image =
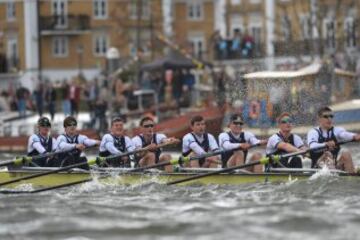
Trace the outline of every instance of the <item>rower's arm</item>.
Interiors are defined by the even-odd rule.
[[[278,142],[277,149],[285,151],[289,153],[292,152],[296,152],[300,150],[296,147],[288,143],[284,142],[280,142],[279,144]]]

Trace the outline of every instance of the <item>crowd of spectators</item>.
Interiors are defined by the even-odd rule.
[[[233,59],[250,58],[255,57],[258,53],[256,47],[257,47],[255,43],[254,38],[250,35],[246,34],[242,35],[240,31],[234,31],[234,36],[231,38],[226,38],[222,37],[218,31],[214,33],[213,39],[215,54],[215,59],[222,60],[229,59]]]

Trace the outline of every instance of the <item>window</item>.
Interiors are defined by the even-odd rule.
[[[204,37],[200,34],[195,34],[197,35],[190,36],[189,35],[188,40],[191,44],[192,49],[193,51],[193,55],[201,59],[205,49],[205,44]]]
[[[7,21],[14,21],[16,18],[16,7],[15,2],[7,2]]]
[[[244,25],[242,17],[236,14],[235,14],[231,16],[230,25],[231,32],[231,36],[234,37],[236,34],[237,33],[241,35],[242,34],[243,34]]]
[[[108,14],[107,13],[107,0],[93,0],[93,14],[95,19],[106,19]]]
[[[95,35],[94,38],[93,48],[93,52],[95,56],[105,56],[108,48],[109,46],[109,41],[107,35],[103,34],[99,35]]]
[[[283,36],[283,40],[286,41],[292,40],[291,39],[291,23],[289,17],[286,15],[282,17],[281,22]]]
[[[200,1],[191,1],[193,2],[188,2],[187,9],[187,13],[188,19],[193,20],[201,20],[203,17],[203,3]]]
[[[10,36],[7,41],[7,55],[8,65],[8,69],[12,69],[18,67],[18,44],[17,37],[13,36]]]
[[[53,0],[52,5],[52,13],[56,20],[56,27],[59,28],[66,28],[67,26],[68,21],[67,16],[67,0]]]
[[[52,52],[54,57],[66,57],[68,54],[68,38],[66,37],[54,37],[53,40],[52,48]]]
[[[129,9],[129,15],[131,19],[136,19],[138,18],[138,14],[140,14],[141,18],[144,19],[149,19],[151,14],[151,1],[147,0],[133,0],[130,2]],[[138,11],[139,10],[142,12],[138,13]],[[137,8],[139,7],[140,9]]]
[[[311,21],[310,16],[306,14],[307,15],[304,15],[300,16],[301,28],[302,32],[302,36],[304,40],[307,39],[309,39],[311,35],[310,31],[311,29]]]
[[[355,19],[350,17],[346,19],[344,25],[345,23],[344,29],[345,27],[345,46],[348,48],[355,48],[356,46],[356,30],[354,20]]]
[[[147,29],[145,29],[140,32],[139,33],[139,53],[145,56],[150,56],[151,52],[151,30]],[[137,31],[134,29],[129,31],[128,39],[129,41],[129,45],[130,55],[132,56],[136,56],[137,52]]]
[[[335,30],[335,21],[330,19],[326,19],[325,21],[324,19],[324,31],[325,43],[327,48],[333,49],[336,47]]]

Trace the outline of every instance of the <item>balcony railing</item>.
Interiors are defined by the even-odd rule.
[[[320,54],[327,53],[331,53],[336,51],[340,51],[351,50],[360,46],[354,44],[359,44],[359,39],[353,42],[352,46],[347,43],[345,38],[338,38],[334,41],[330,41],[326,39],[313,39],[294,41],[278,41],[274,42],[274,46],[275,56],[290,56]]]
[[[234,44],[233,40],[222,40],[222,42],[216,42],[214,46],[214,59],[217,60],[236,60],[247,59],[260,58],[265,56],[264,46],[265,45],[261,43],[247,42],[243,42],[238,44]]]
[[[90,17],[87,15],[55,15],[53,16],[48,16],[40,17],[40,30],[43,32],[51,32],[55,33],[58,32],[71,32],[76,33],[76,32],[80,33],[83,31],[89,30],[90,28]]]

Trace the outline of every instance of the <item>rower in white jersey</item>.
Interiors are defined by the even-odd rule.
[[[142,167],[153,165],[161,162],[170,161],[171,159],[171,155],[166,153],[162,153],[161,149],[156,147],[160,144],[169,143],[169,144],[174,143],[178,143],[179,141],[178,139],[170,137],[170,138],[163,134],[154,132],[155,123],[153,119],[149,117],[145,117],[140,120],[141,134],[138,135],[132,138],[132,141],[134,145],[135,149],[139,149],[144,148],[148,149],[148,151],[140,153],[135,157],[139,166]],[[172,171],[172,165],[167,165],[164,169],[168,172]]]
[[[37,156],[54,151],[55,151],[56,145],[56,141],[53,137],[48,134],[50,134],[51,126],[50,120],[46,117],[40,117],[37,123],[38,131],[39,132],[30,136],[28,140],[27,155],[30,156]],[[48,158],[37,158],[32,161],[32,166],[36,166],[43,167],[47,166],[47,162]]]
[[[291,133],[292,129],[293,119],[289,113],[282,113],[278,119],[279,132],[271,136],[268,140],[266,151],[267,156],[283,154],[295,152],[306,149],[303,141],[300,136],[295,134]],[[302,159],[297,156],[290,158],[283,158],[280,160],[280,164],[274,163],[273,162],[272,167],[300,168],[302,168]]]
[[[222,155],[222,168],[237,166],[244,164],[246,160],[248,154],[248,150],[251,146],[258,145],[264,145],[268,142],[265,140],[261,140],[257,139],[253,133],[247,131],[243,131],[242,127],[245,123],[239,114],[234,114],[230,117],[230,121],[229,125],[230,131],[221,133],[219,136],[219,144],[220,148],[225,150],[238,149],[233,151],[229,151],[223,154]],[[256,165],[246,170],[252,171],[256,173],[260,173],[263,171],[263,167],[260,165]],[[261,157],[261,153],[256,152],[252,154],[249,162],[258,161]]]
[[[87,147],[95,146],[100,144],[100,141],[95,139],[91,139],[84,135],[79,134],[77,130],[77,122],[75,118],[71,116],[69,116],[64,119],[63,124],[65,133],[58,136],[57,140],[57,144],[56,151],[69,151],[65,153],[57,154],[56,161],[52,161],[52,166],[57,167],[61,167],[76,164],[82,162],[86,162],[86,158],[81,156],[82,151]],[[87,169],[89,167],[85,166],[83,168]]]
[[[311,152],[312,166],[314,168],[321,167],[326,165],[330,168],[335,168],[352,173],[355,171],[354,166],[350,152],[344,149],[340,149],[340,147],[336,143],[339,141],[346,141],[351,140],[360,141],[360,135],[347,131],[341,127],[335,127],[333,124],[333,119],[334,115],[332,111],[329,107],[323,107],[318,110],[318,120],[319,126],[312,129],[308,132],[307,137],[307,141],[310,148],[315,148],[324,146],[328,146],[328,150],[324,152]]]
[[[213,135],[206,133],[205,129],[206,129],[204,118],[198,115],[191,118],[190,125],[192,132],[187,134],[183,137],[182,154],[184,157],[193,155],[196,156],[202,155],[206,153],[215,151],[219,149],[218,145]],[[191,161],[190,166],[194,168],[198,167],[211,168],[217,167],[220,162],[219,156],[211,156],[213,157],[204,158],[197,161]]]
[[[112,119],[111,124],[110,133],[104,135],[101,142],[99,152],[100,150],[99,156],[106,157],[114,155],[118,155],[127,152],[134,151],[134,147],[132,142],[130,138],[124,135],[124,120],[120,117],[116,117]],[[116,167],[131,167],[130,159],[127,155],[126,157],[122,157],[115,161],[107,162],[104,167],[109,167],[107,166]]]

